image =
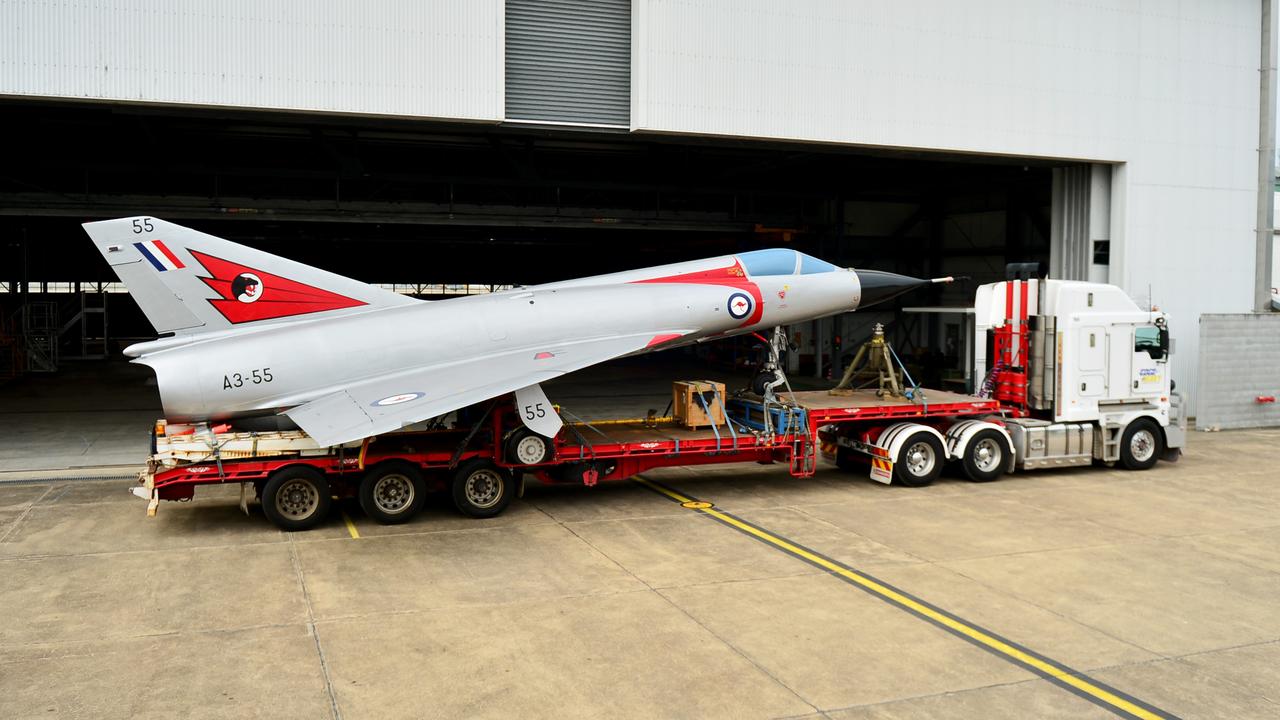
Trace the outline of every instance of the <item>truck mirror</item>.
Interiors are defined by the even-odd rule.
[[[1167,357],[1171,349],[1170,333],[1166,326],[1159,328],[1159,344],[1162,356]]]

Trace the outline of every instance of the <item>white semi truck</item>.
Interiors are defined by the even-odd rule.
[[[980,347],[990,347],[987,390],[1013,412],[1006,421],[1019,470],[1090,463],[1095,460],[1134,469],[1149,469],[1159,458],[1176,459],[1185,440],[1186,418],[1182,397],[1176,393],[1170,370],[1172,345],[1165,314],[1156,308],[1142,309],[1118,287],[1101,283],[1031,279],[1008,281],[979,286],[975,304],[975,323]]]
[[[859,471],[869,459],[871,479],[916,487],[932,483],[947,462],[957,463],[971,481],[991,481],[1008,472],[1102,463],[1137,470],[1151,468],[1159,459],[1176,460],[1185,441],[1186,420],[1183,402],[1175,390],[1168,366],[1172,347],[1165,315],[1156,309],[1142,309],[1120,289],[1108,284],[1042,279],[1018,279],[979,286],[975,301],[975,367],[983,381],[976,398],[998,401],[999,412],[974,417],[928,413],[896,422],[866,421],[819,428],[822,454],[846,470]],[[913,402],[926,405],[943,397],[939,390],[914,393]]]

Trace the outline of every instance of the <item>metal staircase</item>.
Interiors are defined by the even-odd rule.
[[[58,360],[58,342],[59,332],[57,303],[45,301],[27,302],[20,309],[22,345],[25,351],[25,367],[28,372],[56,372]]]
[[[97,360],[107,358],[109,341],[107,294],[102,292],[79,292],[71,303],[60,309],[58,301],[26,301],[7,317],[0,316],[0,382],[15,378],[25,373],[56,373],[61,360]],[[63,323],[58,320],[65,312],[71,317]]]
[[[58,332],[59,339],[78,327],[80,354],[63,356],[67,359],[85,360],[90,359],[103,359],[107,358],[108,332],[107,298],[105,293],[78,292],[79,310],[62,325]]]

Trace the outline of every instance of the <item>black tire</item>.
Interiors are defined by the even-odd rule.
[[[525,427],[521,427],[510,434],[504,445],[504,458],[507,463],[513,465],[537,465],[550,461],[553,457],[554,451],[552,443],[546,438]]]
[[[855,453],[852,449],[843,447],[836,447],[834,464],[842,471],[849,472],[856,472],[861,468]]]
[[[413,518],[424,506],[426,494],[426,485],[421,472],[416,466],[405,462],[386,462],[371,468],[362,480],[359,489],[359,502],[366,515],[379,524],[389,525],[403,523]]]
[[[280,529],[288,531],[299,531],[311,529],[327,517],[331,504],[330,488],[323,475],[313,467],[293,466],[279,470],[270,477],[262,491],[262,507],[267,518]]]
[[[970,440],[961,459],[965,476],[972,482],[989,482],[1000,478],[1005,472],[1011,452],[1009,445],[1004,436],[995,429],[988,428],[979,431]]]
[[[507,471],[488,460],[477,458],[460,465],[455,472],[451,484],[451,494],[455,505],[463,514],[477,518],[488,518],[500,514],[510,502],[514,492],[513,482]]]
[[[767,390],[767,386],[777,381],[778,377],[775,371],[763,370],[755,375],[751,383],[751,391],[757,395],[763,396]]]
[[[1120,464],[1128,470],[1145,470],[1154,466],[1164,450],[1164,439],[1162,429],[1151,418],[1138,418],[1129,424],[1122,435],[1120,446]]]
[[[920,487],[930,485],[942,471],[945,461],[942,443],[931,433],[921,430],[909,435],[903,443],[895,459],[894,470],[894,482],[907,487]]]

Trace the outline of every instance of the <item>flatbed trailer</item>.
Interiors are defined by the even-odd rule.
[[[160,500],[191,500],[198,486],[240,483],[243,508],[253,496],[261,499],[266,516],[284,529],[307,529],[324,519],[333,498],[358,497],[367,514],[380,523],[404,522],[417,513],[427,493],[437,489],[449,492],[460,511],[477,518],[500,514],[530,475],[543,482],[594,485],[601,481],[624,479],[655,468],[733,463],[785,463],[793,477],[811,476],[823,454],[843,467],[868,466],[872,478],[885,482],[895,477],[904,484],[925,484],[934,478],[950,451],[945,433],[960,424],[999,428],[999,402],[938,390],[918,390],[912,399],[883,397],[869,389],[836,394],[826,391],[783,393],[770,402],[753,395],[710,399],[722,405],[728,422],[723,425],[693,429],[677,426],[670,418],[618,419],[569,423],[550,441],[524,428],[510,395],[492,402],[475,420],[461,426],[390,434],[339,447],[319,447],[302,432],[213,432],[203,429],[157,424],[154,453],[136,491],[149,500],[149,514],[154,514]],[[914,449],[934,452],[921,478],[912,475],[908,446],[934,442]],[[878,442],[891,433],[893,441]]]
[[[157,424],[154,453],[135,492],[149,500],[152,515],[160,500],[189,500],[199,485],[240,483],[243,508],[252,496],[260,497],[265,515],[284,529],[307,529],[323,519],[333,498],[356,496],[369,517],[381,523],[404,522],[416,513],[431,489],[446,489],[461,512],[479,518],[499,514],[531,476],[543,482],[591,485],[663,467],[750,462],[787,464],[791,476],[812,476],[821,456],[845,470],[867,471],[872,480],[909,486],[929,485],[950,461],[972,481],[991,481],[1008,472],[1101,463],[1144,471],[1161,459],[1176,460],[1185,441],[1186,416],[1169,374],[1170,340],[1166,316],[1153,308],[1143,310],[1114,285],[1021,278],[979,286],[974,311],[979,345],[986,345],[990,362],[978,396],[905,386],[889,369],[896,362],[879,329],[867,347],[880,355],[878,389],[852,389],[857,358],[836,390],[775,393],[786,381],[776,364],[786,338],[778,331],[770,341],[772,362],[752,382],[757,392],[724,397],[722,384],[699,382],[715,392],[694,391],[711,426],[695,430],[677,426],[672,418],[619,419],[567,423],[549,440],[524,425],[540,426],[543,406],[518,408],[512,395],[460,412],[453,427],[389,434],[339,447],[322,447],[302,432],[240,433]]]

